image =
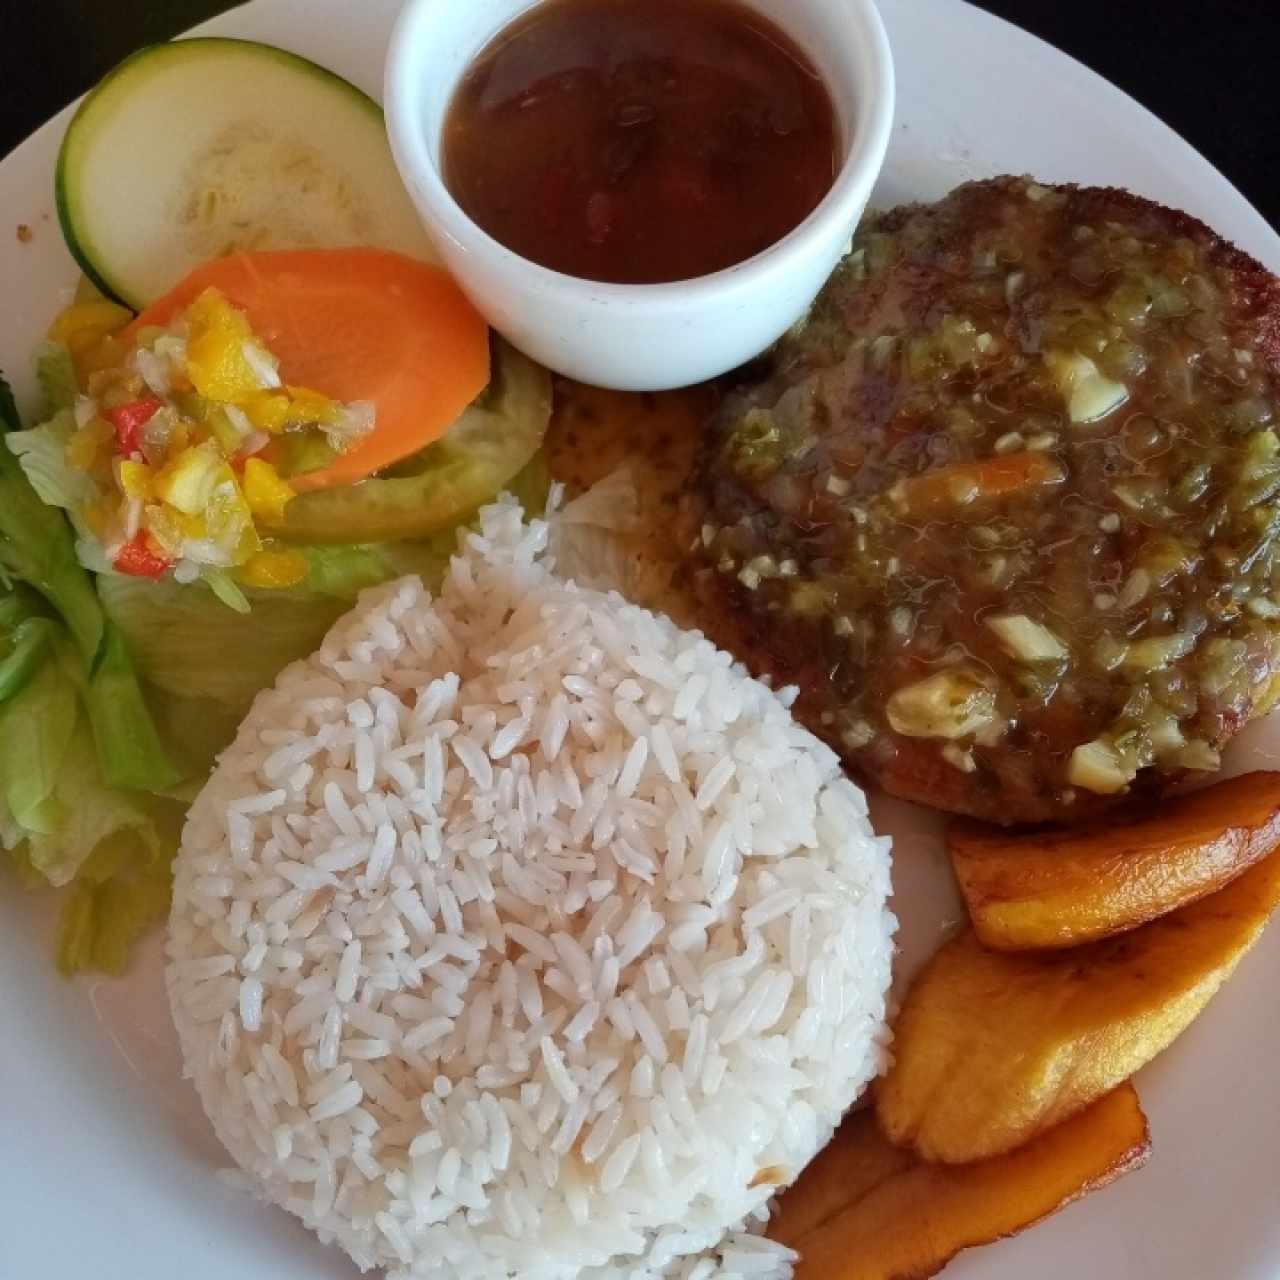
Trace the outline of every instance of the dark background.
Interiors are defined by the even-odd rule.
[[[983,7],[1037,34],[1080,59],[1152,109],[1216,164],[1275,225],[1280,225],[1280,0],[982,0]],[[91,85],[103,72],[138,45],[168,37],[231,5],[222,0],[0,0],[0,156],[6,153],[44,119]],[[354,17],[362,0],[350,0]]]

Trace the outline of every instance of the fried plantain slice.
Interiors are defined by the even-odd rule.
[[[1132,1086],[1126,1083],[1016,1152],[965,1166],[930,1164],[888,1142],[869,1109],[846,1118],[832,1142],[782,1197],[768,1235],[800,1252],[795,1280],[918,1280],[935,1274],[961,1250],[1011,1235],[1145,1163],[1150,1150],[1147,1122]]]
[[[1232,778],[1196,792],[1172,798],[1126,822],[1107,821],[1065,830],[1056,829],[1021,835],[967,821],[954,823],[947,834],[952,865],[979,941],[990,948],[1009,950],[1071,947],[1132,929],[1222,888],[1280,844],[1280,772],[1256,772]]]
[[[1128,933],[1065,952],[991,952],[968,929],[942,947],[909,990],[896,1025],[895,1062],[877,1090],[877,1111],[886,1135],[927,1159],[959,1164],[1013,1150],[1110,1091],[1166,1048],[1195,1018],[1257,940],[1280,897],[1280,853],[1274,853],[1220,891]]]

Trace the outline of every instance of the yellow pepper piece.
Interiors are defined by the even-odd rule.
[[[289,409],[286,421],[287,426],[325,425],[336,421],[339,411],[339,405],[329,397],[308,388],[290,386],[286,388],[289,399]]]
[[[98,343],[102,338],[123,328],[132,320],[132,314],[128,309],[104,299],[75,303],[66,308],[55,318],[48,331],[49,340],[63,343],[74,353],[81,352]]]
[[[208,520],[202,515],[190,515],[172,508],[174,526],[180,540],[205,540],[209,535]]]
[[[261,550],[240,569],[240,579],[247,586],[270,589],[282,589],[294,586],[306,579],[308,567],[305,557],[296,551]]]
[[[69,344],[80,384],[84,385],[92,374],[106,370],[119,368],[123,361],[126,353],[126,345],[113,335],[109,334],[83,344]]]
[[[252,424],[260,430],[274,434],[283,430],[287,423],[291,408],[288,396],[280,392],[260,392],[245,400],[241,406]]]
[[[142,525],[151,539],[168,559],[175,559],[180,556],[183,543],[187,534],[181,522],[193,518],[183,516],[172,508],[157,503],[147,505],[143,510]]]
[[[207,443],[182,450],[155,476],[154,487],[155,495],[169,505],[188,515],[204,515],[217,488],[228,481],[234,486],[234,475],[215,444]]]
[[[243,489],[245,498],[254,517],[269,524],[279,524],[283,519],[285,507],[295,495],[295,490],[281,478],[273,465],[258,458],[249,458],[244,466]]]
[[[108,422],[101,418],[94,418],[70,437],[65,447],[65,456],[69,466],[82,471],[91,471],[111,448],[111,443],[114,439],[114,430]]]
[[[83,513],[83,518],[92,533],[101,540],[105,540],[116,525],[117,503],[107,497],[88,506]]]
[[[151,467],[141,462],[127,460],[120,463],[118,473],[120,486],[126,497],[145,501],[153,496],[153,486],[154,474]]]
[[[237,404],[262,391],[262,382],[245,355],[245,346],[256,341],[245,316],[231,306],[218,290],[210,288],[200,295],[188,308],[187,372],[196,391],[207,398]]]
[[[208,434],[206,438],[214,439],[223,454],[230,458],[237,454],[247,437],[231,420],[223,408],[219,406],[212,406],[207,413],[205,424]]]
[[[238,539],[235,545],[233,560],[236,565],[243,565],[250,560],[262,550],[263,544],[254,524],[250,521],[245,523],[240,530]]]

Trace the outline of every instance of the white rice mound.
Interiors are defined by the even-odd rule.
[[[771,1196],[812,1158],[886,1057],[885,1005],[895,924],[888,910],[890,842],[872,834],[862,793],[841,775],[835,755],[791,719],[788,696],[770,691],[695,631],[553,575],[545,520],[524,524],[519,506],[504,496],[464,538],[437,600],[414,577],[367,592],[311,659],[292,666],[260,697],[190,813],[176,869],[166,980],[186,1065],[219,1136],[259,1193],[342,1245],[362,1268],[385,1267],[393,1277],[765,1277],[787,1275],[792,1254],[760,1236]]]

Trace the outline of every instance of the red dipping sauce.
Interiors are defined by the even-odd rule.
[[[442,167],[445,184],[465,212],[485,231],[523,257],[571,276],[614,283],[645,284],[691,279],[741,263],[780,240],[814,211],[832,185],[839,164],[836,116],[827,88],[804,53],[770,21],[736,0],[547,0],[507,28],[479,54],[456,91],[443,128]]]

